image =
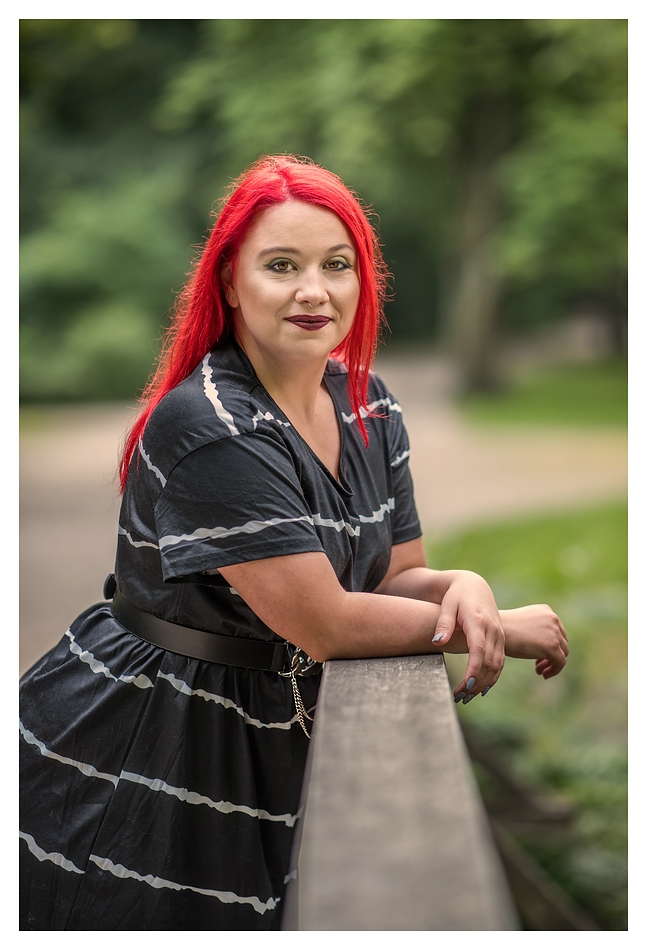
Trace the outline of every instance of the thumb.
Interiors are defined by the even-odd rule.
[[[443,602],[435,629],[434,635],[432,639],[432,643],[436,644],[449,642],[457,626],[457,605]]]

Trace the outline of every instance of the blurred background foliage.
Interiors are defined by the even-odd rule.
[[[463,724],[497,740],[510,771],[538,793],[558,794],[575,806],[574,819],[567,829],[525,828],[515,837],[603,931],[627,929],[627,752],[626,741],[627,647],[627,504],[618,502],[567,514],[527,518],[514,523],[480,527],[427,546],[429,563],[440,569],[467,568],[486,576],[493,589],[499,606],[504,609],[532,602],[549,603],[562,619],[569,636],[570,658],[561,675],[545,682],[535,674],[533,664],[508,658],[494,694],[457,708]],[[464,675],[464,657],[445,655],[451,681],[457,684]],[[489,789],[482,772],[476,771],[487,803]]]
[[[155,354],[160,331],[209,224],[209,215],[224,186],[261,153],[290,151],[305,154],[335,171],[376,210],[396,293],[387,308],[393,346],[420,340],[443,346],[457,360],[466,390],[496,389],[501,381],[496,355],[500,338],[557,322],[580,308],[597,314],[608,329],[611,349],[622,352],[626,342],[626,20],[58,20],[21,20],[21,222],[22,268],[21,391],[24,400],[129,398],[142,387]]]

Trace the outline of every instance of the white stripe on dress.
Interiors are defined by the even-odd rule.
[[[276,729],[288,731],[298,720],[298,715],[294,715],[290,720],[266,723],[252,717],[241,707],[226,697],[200,689],[195,690],[190,688],[187,683],[171,673],[165,673],[158,669],[156,676],[160,679],[165,680],[180,693],[190,696],[195,696],[233,710],[248,724],[260,729]],[[89,667],[92,673],[103,675],[107,678],[143,689],[150,688],[154,685],[145,674],[115,676],[108,667],[88,651],[82,650],[69,630],[64,634],[70,638],[70,651]]]
[[[167,888],[178,891],[187,890],[206,896],[215,897],[223,903],[249,904],[258,913],[263,914],[268,910],[274,910],[281,898],[270,898],[264,902],[255,896],[244,897],[229,891],[220,891],[181,884],[149,874],[142,875],[120,864],[116,864],[106,857],[90,854],[88,860],[100,869],[120,879],[133,879],[158,889]],[[58,852],[47,852],[38,845],[32,836],[19,830],[19,837],[25,841],[31,853],[40,861],[49,861],[69,872],[84,875],[85,871],[79,868],[71,861]]]
[[[123,682],[144,689],[152,688],[154,684],[145,674],[131,675],[121,675],[117,677],[99,660],[90,652],[81,648],[77,643],[69,628],[65,634],[70,640],[69,650],[74,654],[84,663],[88,665],[93,673],[102,675],[117,682]]]
[[[264,521],[251,520],[244,524],[227,528],[220,526],[209,528],[202,527],[189,534],[175,535],[167,535],[159,539],[160,550],[183,542],[210,539],[218,539],[242,533],[251,534],[282,524],[299,522],[304,521],[313,524],[313,518],[307,515],[291,518],[275,518]]]
[[[187,890],[206,896],[215,897],[223,903],[230,903],[249,904],[258,914],[263,914],[268,910],[274,910],[281,898],[270,898],[265,902],[254,896],[245,898],[230,891],[221,891],[181,884],[154,876],[150,874],[142,875],[119,864],[115,864],[107,858],[91,854],[89,860],[102,870],[122,879],[133,879],[145,883],[154,888],[167,888],[178,891]]]
[[[220,526],[209,528],[202,527],[197,529],[189,534],[175,535],[167,535],[161,538],[159,542],[160,550],[184,542],[211,539],[217,540],[241,533],[252,534],[282,524],[300,522],[304,521],[314,526],[330,527],[339,532],[345,529],[352,538],[360,535],[360,526],[354,527],[348,522],[344,520],[335,521],[331,518],[324,518],[320,513],[316,513],[311,516],[305,515],[293,518],[275,518],[264,521],[252,520],[244,524],[227,528]],[[368,516],[358,515],[360,523],[374,523],[383,520],[384,513],[394,509],[395,503],[394,498],[389,498],[386,503],[382,503],[379,509]]]
[[[141,457],[143,458],[147,466],[159,480],[164,488],[166,484],[166,479],[158,467],[153,464],[150,458],[144,449],[141,437],[138,442],[138,446]]]
[[[252,419],[252,422],[255,430],[259,421],[274,421],[278,424],[285,427],[291,427],[291,423],[276,418],[269,411],[263,412],[262,410],[258,410]]]
[[[382,503],[377,511],[374,511],[371,516],[358,515],[360,522],[365,523],[372,523],[381,522],[384,520],[384,516],[395,509],[395,498],[389,498],[386,503]]]
[[[33,837],[25,832],[19,831],[19,837],[25,841],[31,853],[40,861],[51,861],[51,862],[67,871],[83,875],[85,872],[79,868],[71,861],[58,852],[47,852],[40,848]]]
[[[129,543],[136,548],[149,547],[159,551],[159,546],[153,542],[143,541],[135,541],[132,536],[120,523],[118,526],[118,534],[126,537]]]
[[[225,409],[220,400],[218,391],[214,382],[212,369],[209,364],[209,353],[207,353],[202,362],[202,372],[204,380],[204,391],[206,396],[212,404],[219,419],[226,425],[232,435],[237,437],[240,433],[234,422],[232,415]]]
[[[349,523],[343,520],[338,521],[328,518],[324,518],[319,514],[314,514],[312,520],[314,525],[318,526],[334,528],[338,533],[345,529],[351,537],[358,537],[360,533],[360,526],[354,527]]]
[[[244,709],[228,698],[202,689],[192,689],[187,683],[170,673],[165,673],[160,670],[157,675],[161,679],[168,681],[170,685],[184,695],[196,696],[206,701],[211,701],[226,708],[233,710],[244,719],[245,723],[260,729],[270,729],[289,730],[298,720],[298,714],[294,715],[290,720],[266,723],[250,716]]]
[[[410,450],[406,450],[399,455],[390,463],[390,467],[393,468],[397,467],[400,463],[410,456]]]
[[[239,813],[245,814],[250,817],[283,823],[289,827],[294,827],[300,813],[293,815],[288,813],[280,815],[274,815],[263,809],[253,808],[243,805],[238,805],[225,801],[215,801],[208,797],[182,787],[171,786],[159,778],[153,779],[134,773],[122,770],[118,780],[128,781],[148,787],[153,791],[161,791],[189,804],[204,804],[224,814]]]
[[[203,804],[224,814],[240,813],[254,818],[282,823],[293,828],[301,812],[295,815],[289,814],[273,815],[265,810],[232,803],[228,801],[216,801],[199,793],[170,785],[159,778],[152,778],[128,771],[123,769],[118,776],[100,771],[90,764],[59,755],[51,750],[19,721],[20,731],[25,741],[36,747],[43,756],[73,767],[88,777],[108,781],[116,787],[121,780],[144,786],[155,792],[163,792],[189,804]]]
[[[94,767],[88,764],[65,756],[61,756],[50,750],[29,730],[19,720],[19,725],[20,731],[24,739],[30,744],[36,747],[43,756],[78,769],[83,774],[89,777],[102,779],[108,781],[116,786],[118,782],[118,777],[108,773],[101,772]]]
[[[385,397],[369,404],[366,408],[360,406],[359,414],[362,419],[367,418],[371,412],[381,406],[387,406],[390,411],[402,413],[401,406],[396,402],[392,402],[389,397]],[[357,414],[353,412],[349,415],[342,412],[342,418],[345,423],[350,424],[356,420]]]

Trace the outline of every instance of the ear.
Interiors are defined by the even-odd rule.
[[[231,264],[230,262],[226,262],[221,266],[220,277],[221,284],[225,291],[227,301],[232,308],[236,309],[239,305],[238,297],[233,287],[232,282],[233,276]]]

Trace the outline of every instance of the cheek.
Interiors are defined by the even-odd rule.
[[[360,298],[360,288],[359,283],[356,283],[354,287],[349,291],[348,298],[348,306],[354,316],[358,306]]]

